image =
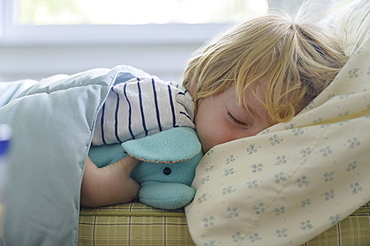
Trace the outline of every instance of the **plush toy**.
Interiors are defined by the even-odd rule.
[[[97,146],[92,146],[89,153],[89,157],[98,167],[102,167],[118,161],[128,154],[142,161],[132,170],[131,177],[140,184],[139,196],[139,200],[146,204],[157,208],[166,209],[175,209],[183,207],[191,202],[195,194],[195,189],[190,187],[195,175],[196,167],[202,157],[201,146],[195,131],[188,127],[176,127],[143,138],[127,141],[121,144],[116,144]]]

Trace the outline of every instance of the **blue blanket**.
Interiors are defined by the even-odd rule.
[[[0,123],[7,123],[13,128],[14,134],[12,141],[10,160],[10,171],[6,201],[5,238],[6,245],[77,245],[78,231],[80,187],[82,179],[85,161],[90,145],[96,116],[105,100],[111,86],[115,83],[124,82],[133,77],[147,74],[140,70],[125,66],[119,66],[112,69],[97,69],[70,76],[62,75],[49,78],[39,81],[28,80],[9,83],[0,83]]]

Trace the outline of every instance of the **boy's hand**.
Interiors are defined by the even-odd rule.
[[[129,202],[133,199],[136,198],[140,187],[138,183],[132,179],[130,175],[132,171],[140,161],[130,156],[127,156],[122,159],[114,163],[102,168],[97,168],[88,157],[87,159],[81,189],[81,205],[91,207],[102,206]]]

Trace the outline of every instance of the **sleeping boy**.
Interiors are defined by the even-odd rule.
[[[183,85],[188,90],[195,102],[195,109],[194,124],[201,143],[203,152],[207,152],[214,146],[234,140],[255,135],[267,128],[280,122],[287,122],[295,116],[328,86],[348,60],[351,54],[345,51],[354,43],[348,42],[348,37],[342,38],[338,35],[344,22],[354,25],[358,22],[351,22],[351,18],[356,16],[343,16],[344,21],[336,23],[318,22],[314,19],[310,20],[313,15],[303,11],[295,17],[284,15],[273,14],[252,19],[234,26],[201,48],[189,62],[184,74]],[[102,180],[89,179],[95,175],[96,168],[88,158],[82,188],[82,204],[96,205],[128,201],[137,194],[138,185],[130,179],[130,172],[138,162],[130,157],[126,157],[116,163],[98,171],[103,172],[106,177]],[[363,27],[350,28],[343,33],[352,30],[365,30],[363,34],[368,33],[367,24],[363,22]],[[96,188],[102,190],[89,189],[90,184],[95,182],[105,182],[104,185],[98,184]],[[101,196],[94,197],[94,193],[100,193],[107,197],[106,201],[100,202]],[[105,190],[103,185],[116,186]],[[119,181],[123,176],[126,183]],[[364,6],[367,1],[361,1]],[[115,96],[113,91],[110,96]]]

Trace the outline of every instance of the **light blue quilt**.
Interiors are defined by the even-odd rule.
[[[6,245],[77,245],[78,231],[80,187],[86,157],[90,146],[96,115],[106,98],[110,88],[115,83],[124,82],[133,77],[147,74],[140,70],[125,66],[119,66],[112,69],[97,69],[70,76],[64,75],[56,76],[39,81],[27,80],[15,82],[0,83],[0,123],[7,123],[13,128],[14,134],[12,141],[10,161],[10,171],[6,207],[5,232],[4,238]]]

